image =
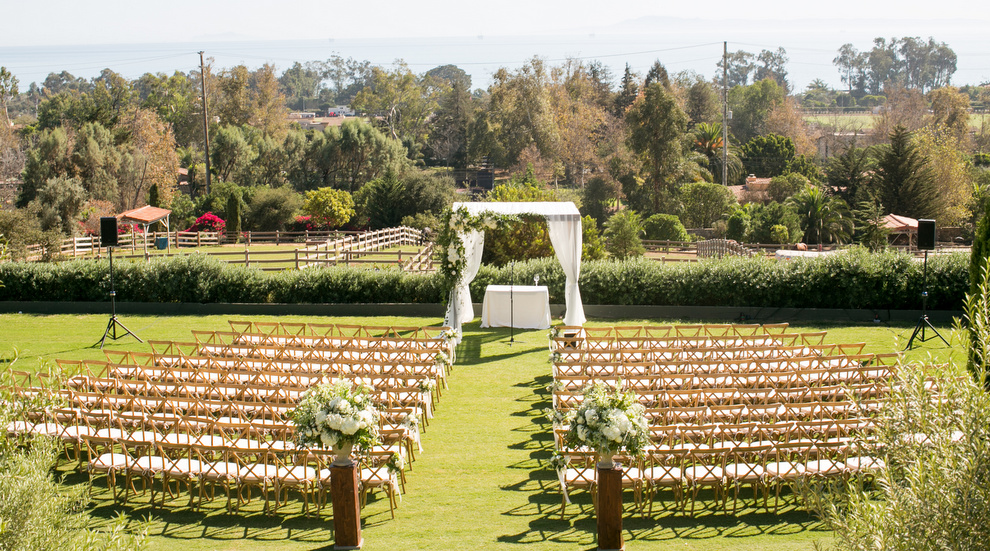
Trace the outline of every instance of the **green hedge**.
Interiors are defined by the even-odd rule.
[[[582,267],[580,289],[585,304],[783,307],[804,308],[919,309],[922,286],[922,264],[908,255],[892,252],[873,254],[859,248],[846,253],[817,258],[782,261],[759,258],[730,258],[692,263],[660,263],[642,259],[619,262],[609,260],[585,262]],[[376,271],[342,267],[283,272],[269,276],[253,268],[227,265],[204,255],[190,255],[141,263],[119,262],[114,266],[119,300],[150,302],[235,303],[439,303],[445,299],[438,275],[408,274],[395,269]],[[0,300],[73,301],[106,301],[109,282],[107,261],[88,261],[58,263],[0,263]],[[531,283],[535,274],[550,290],[551,302],[563,303],[564,273],[555,259],[537,259],[501,268],[483,266],[471,286],[473,299],[480,301],[488,284]],[[968,287],[968,254],[934,256],[929,259],[929,309],[959,310]]]

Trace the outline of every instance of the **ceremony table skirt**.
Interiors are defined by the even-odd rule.
[[[544,286],[529,286],[489,285],[486,290],[483,306],[481,327],[510,327],[532,329],[546,329],[550,327],[551,319],[548,288]]]

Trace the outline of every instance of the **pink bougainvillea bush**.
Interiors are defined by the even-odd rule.
[[[224,220],[215,215],[211,212],[208,212],[196,219],[195,224],[185,231],[192,232],[198,232],[202,231],[207,232],[217,232],[221,233],[225,232],[226,224]]]
[[[313,220],[311,216],[307,215],[298,215],[293,222],[288,223],[287,230],[297,232],[306,231],[326,230],[326,225],[320,225],[317,221]]]

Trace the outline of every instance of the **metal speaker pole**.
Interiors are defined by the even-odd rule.
[[[510,262],[510,335],[509,346],[511,346],[514,341],[514,267],[515,261]]]
[[[928,298],[927,283],[927,264],[928,250],[925,248],[924,255],[923,282],[922,303],[922,314],[910,338],[905,350],[911,349],[916,338],[920,336],[919,341],[924,342],[937,337],[942,340],[945,345],[949,347],[949,344],[933,325],[930,321],[927,315],[927,302]],[[935,334],[931,336],[926,336],[926,329],[929,329]],[[919,236],[919,243],[922,241]]]
[[[113,273],[113,246],[108,246],[110,265],[110,290],[109,294],[111,302],[111,315],[104,334],[102,338],[92,346],[98,345],[102,349],[108,336],[112,339],[115,340],[129,334],[139,341],[143,343],[144,341],[120,322],[117,318],[115,306],[115,298],[116,294]],[[124,330],[118,336],[117,328]]]

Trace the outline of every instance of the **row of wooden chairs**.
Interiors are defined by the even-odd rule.
[[[733,499],[732,514],[737,512],[740,487],[751,485],[754,492],[754,507],[760,507],[759,498],[761,493],[764,508],[769,510],[769,496],[772,489],[774,496],[774,512],[779,511],[781,488],[794,486],[809,479],[846,478],[854,476],[870,476],[884,464],[869,451],[847,440],[817,440],[743,443],[724,448],[692,447],[649,450],[642,458],[617,456],[616,460],[623,465],[622,487],[634,489],[636,509],[652,515],[655,498],[661,489],[671,489],[677,509],[694,513],[700,490],[707,487],[714,491],[716,505],[720,502],[722,509],[728,511],[727,502],[731,491]],[[569,462],[557,472],[562,493],[561,518],[570,502],[568,492],[577,489],[585,490],[592,494],[592,503],[596,501],[598,455],[590,451],[566,451],[562,454]]]
[[[345,381],[366,386],[373,390],[407,388],[418,388],[423,395],[424,411],[431,412],[438,397],[437,382],[428,375],[420,373],[386,374],[322,373],[309,374],[305,377],[259,377],[255,372],[250,379],[231,377],[228,371],[223,378],[196,378],[192,380],[184,380],[180,377],[168,376],[160,380],[146,378],[131,366],[118,366],[111,364],[107,370],[112,376],[106,377],[76,376],[68,380],[66,386],[71,389],[84,392],[110,392],[127,395],[140,395],[150,397],[195,397],[218,400],[228,399],[239,400],[253,400],[277,404],[295,405],[304,393],[313,385]]]
[[[825,355],[814,353],[800,355],[778,356],[771,357],[745,356],[730,358],[685,358],[674,360],[645,359],[636,355],[614,355],[606,359],[571,359],[558,355],[553,356],[554,374],[611,374],[620,375],[631,374],[654,375],[674,374],[771,373],[778,371],[790,371],[802,369],[824,369],[873,365],[888,366],[897,364],[900,355],[893,353],[842,353]]]
[[[262,322],[251,320],[227,320],[233,332],[244,334],[282,335],[291,336],[327,336],[360,337],[371,338],[375,337],[430,338],[441,339],[445,333],[449,334],[451,328],[447,326],[385,326],[342,324],[301,323],[279,322]]]
[[[555,331],[558,335],[565,338],[572,337],[580,338],[585,337],[607,337],[614,336],[620,338],[655,337],[656,338],[673,336],[680,337],[696,337],[701,336],[716,337],[766,335],[776,335],[786,332],[789,326],[786,322],[775,324],[695,324],[673,325],[642,325],[595,327],[571,326],[558,326]]]
[[[108,372],[107,365],[117,366],[118,371],[132,368],[141,372],[138,376],[154,380],[205,380],[219,377],[224,378],[235,377],[240,380],[255,378],[265,373],[272,377],[297,377],[309,374],[342,374],[374,376],[381,374],[393,374],[400,375],[408,373],[425,374],[445,386],[448,370],[445,364],[429,361],[416,362],[366,361],[341,359],[331,360],[312,360],[241,357],[131,352],[125,355],[115,355],[109,362],[83,361],[72,364],[66,361],[64,365],[78,365],[78,373],[91,376]]]
[[[706,347],[630,348],[602,349],[569,349],[556,351],[553,355],[558,363],[586,363],[590,365],[622,363],[649,363],[664,364],[682,362],[699,362],[697,363],[749,360],[787,360],[792,358],[841,356],[861,354],[865,344],[859,343],[853,345],[762,345],[727,347]]]
[[[677,414],[676,410],[700,410],[707,408],[733,407],[766,410],[781,406],[800,407],[804,404],[829,403],[842,405],[848,402],[867,402],[884,398],[890,392],[885,383],[879,382],[860,385],[836,385],[824,387],[797,387],[786,389],[763,388],[759,389],[730,387],[686,390],[643,390],[632,388],[627,389],[634,391],[638,402],[646,409],[668,409],[673,416]],[[579,407],[584,397],[581,390],[554,390],[552,396],[554,408],[562,413]]]
[[[342,349],[359,349],[384,353],[410,350],[438,353],[450,355],[451,344],[444,339],[436,338],[393,337],[326,337],[271,335],[260,333],[241,333],[230,331],[193,331],[192,334],[196,343],[206,346],[252,349],[256,347],[261,348],[280,348],[299,351],[315,349],[327,351]]]
[[[894,375],[896,367],[883,365],[864,365],[859,362],[850,362],[849,366],[804,368],[795,363],[795,369],[770,371],[756,370],[663,374],[645,373],[630,366],[624,373],[592,372],[584,368],[574,369],[567,365],[555,365],[554,389],[579,390],[595,383],[602,383],[610,386],[639,391],[659,390],[686,391],[724,388],[777,389],[836,385],[840,384],[853,385],[887,381]]]
[[[121,438],[85,435],[82,440],[87,456],[87,469],[91,482],[98,476],[104,476],[115,501],[126,503],[129,495],[137,493],[136,481],[142,481],[142,493],[150,489],[152,507],[156,502],[156,492],[160,487],[161,507],[165,505],[166,493],[174,499],[172,484],[176,483],[176,491],[183,483],[189,496],[189,506],[198,510],[207,494],[212,501],[218,487],[225,491],[227,511],[238,512],[242,504],[249,503],[256,488],[265,499],[264,512],[270,512],[270,499],[274,496],[274,512],[287,501],[289,491],[297,491],[303,500],[305,514],[309,515],[311,502],[321,511],[326,503],[331,479],[330,464],[335,456],[323,450],[283,450],[210,444],[202,442],[138,442]],[[371,451],[359,460],[362,504],[366,502],[368,492],[374,489],[383,489],[388,497],[393,518],[397,498],[403,490],[404,477],[392,451]],[[198,486],[198,492],[194,492],[193,485]]]

